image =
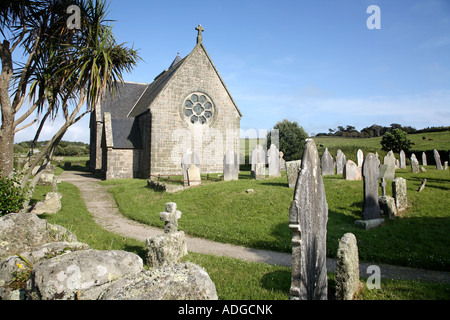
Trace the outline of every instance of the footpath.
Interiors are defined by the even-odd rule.
[[[106,230],[127,237],[143,241],[148,238],[162,234],[164,230],[136,222],[123,216],[119,211],[115,201],[112,196],[108,191],[108,187],[99,184],[99,179],[88,173],[73,171],[64,171],[58,178],[62,181],[70,183],[76,186],[79,190],[88,210],[92,215],[96,223],[101,226]],[[198,253],[235,258],[251,262],[257,262],[290,267],[291,263],[291,254],[268,251],[214,242],[209,240],[191,237],[187,236],[187,243],[188,251]],[[444,272],[429,270],[411,268],[374,263],[366,263],[360,261],[360,276],[364,277],[368,277],[372,274],[367,272],[369,265],[377,265],[380,269],[381,278],[390,279],[416,280],[443,283],[450,283],[450,272]],[[336,269],[336,259],[327,259],[327,270],[334,273]],[[161,212],[165,209],[161,207]]]

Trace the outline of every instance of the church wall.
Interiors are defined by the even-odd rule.
[[[201,46],[197,46],[189,56],[168,84],[151,105],[152,122],[151,133],[152,140],[151,151],[151,175],[158,174],[181,175],[181,158],[184,150],[191,149],[199,155],[201,173],[221,173],[223,169],[223,157],[230,146],[239,154],[239,138],[240,116],[227,92]],[[211,125],[200,125],[194,127],[184,115],[184,102],[187,96],[195,92],[205,93],[212,100],[215,110],[212,118]],[[226,143],[227,136],[232,139]]]
[[[141,137],[142,142],[143,140],[143,148],[141,152],[140,160],[139,164],[140,168],[140,178],[148,179],[150,176],[150,165],[151,161],[150,154],[151,142],[150,144],[151,138],[151,116],[150,111],[138,117],[139,126]]]
[[[139,163],[140,159],[141,151],[140,149],[119,149],[107,148],[107,162],[106,179],[117,179],[138,178],[140,174],[139,173]]]

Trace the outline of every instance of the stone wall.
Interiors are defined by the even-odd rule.
[[[107,155],[107,164],[106,179],[116,179],[139,178],[140,176],[139,166],[141,150],[137,149],[118,149],[108,148]]]
[[[223,158],[228,148],[234,148],[235,152],[239,154],[239,139],[240,115],[225,87],[203,47],[199,44],[194,49],[158,96],[153,102],[150,109],[152,119],[151,130],[151,157],[150,166],[152,175],[163,174],[181,174],[181,159],[183,152],[189,149],[199,153],[201,163],[200,167],[201,173],[223,172]],[[187,96],[195,92],[205,93],[214,103],[214,112],[209,124],[195,126],[190,123],[184,114],[184,102]],[[233,132],[233,136],[227,144],[226,138],[231,136]],[[143,138],[143,144],[148,143]]]

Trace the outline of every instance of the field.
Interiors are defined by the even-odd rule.
[[[240,173],[239,181],[221,182],[210,181],[201,186],[173,194],[155,192],[146,186],[146,180],[109,180],[100,183],[108,186],[122,213],[132,219],[155,226],[164,228],[159,216],[166,202],[175,201],[183,214],[178,227],[190,235],[226,243],[290,253],[290,232],[288,226],[288,209],[293,196],[293,189],[288,188],[286,176],[258,181],[251,179],[244,165]],[[360,261],[446,271],[450,270],[450,240],[448,236],[450,229],[450,217],[448,192],[450,188],[450,171],[437,171],[431,164],[426,173],[412,174],[409,168],[395,171],[397,176],[404,177],[407,181],[409,207],[406,212],[392,220],[387,219],[383,225],[375,229],[365,230],[355,227],[354,221],[361,218],[363,201],[362,181],[347,181],[338,175],[324,177],[329,214],[327,228],[327,257],[336,258],[338,241],[345,232],[353,232],[357,237]],[[237,299],[248,300],[287,299],[290,283],[290,269],[257,263],[251,263],[229,258],[190,253],[186,258],[205,267],[216,285],[220,299],[228,300]],[[98,249],[121,249],[134,252],[143,257],[145,245],[141,242],[112,234],[98,227],[82,203],[77,188],[67,183],[61,183],[60,190],[63,195],[63,210],[56,215],[44,217],[50,221],[67,227],[77,234],[78,239]],[[363,290],[357,299],[450,299],[450,285],[407,281],[383,280],[382,290]],[[382,156],[378,138],[366,139],[321,138],[314,138],[321,154],[326,146],[331,150],[353,150],[346,152],[347,158],[356,158],[356,149],[376,151]],[[434,148],[450,150],[450,132],[421,135],[409,135],[418,147],[426,139],[426,151]],[[43,186],[36,190],[34,202],[41,199],[48,190]],[[417,190],[424,177],[428,180],[425,188],[420,194]],[[329,286],[333,291],[334,275],[329,273]],[[392,194],[392,188],[388,182],[387,195]],[[254,193],[247,193],[246,189],[253,189]],[[241,148],[242,152],[248,152],[247,148]]]

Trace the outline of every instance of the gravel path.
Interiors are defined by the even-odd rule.
[[[88,210],[93,216],[96,223],[109,231],[128,237],[137,239],[143,241],[147,238],[164,233],[162,229],[152,227],[138,223],[125,217],[120,213],[112,196],[107,190],[107,186],[102,186],[98,183],[100,180],[92,175],[87,173],[72,171],[65,171],[58,177],[63,181],[73,184],[80,190],[82,197],[86,204]],[[187,237],[187,246],[189,251],[193,252],[219,256],[226,256],[252,262],[260,262],[289,267],[291,263],[291,254],[261,250],[214,242],[209,240],[197,238]],[[375,264],[380,267],[382,278],[393,279],[423,280],[442,283],[450,283],[450,272],[443,272],[394,266],[381,264]],[[374,264],[369,263],[360,262],[360,276],[365,277],[371,276],[365,272],[368,267]],[[327,270],[334,273],[336,268],[336,263],[335,259],[327,259]]]

